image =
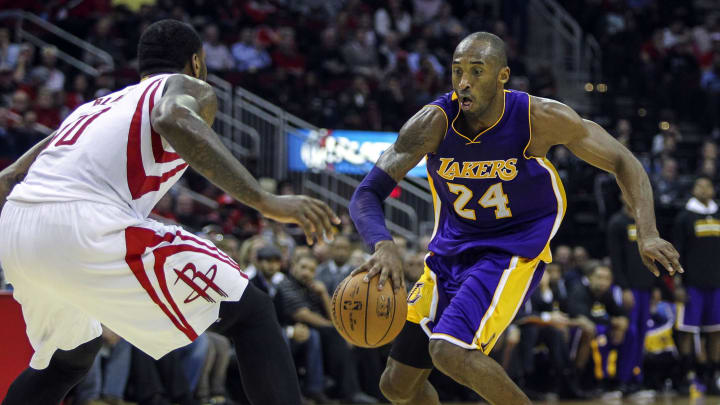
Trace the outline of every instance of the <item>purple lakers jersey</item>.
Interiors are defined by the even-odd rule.
[[[531,157],[525,153],[532,137],[530,117],[530,97],[527,93],[504,90],[504,112],[495,124],[478,134],[462,133],[457,130],[456,121],[461,113],[458,98],[454,92],[448,93],[429,104],[442,110],[448,120],[446,133],[436,152],[427,155],[427,167],[435,212],[435,225],[429,250],[437,255],[451,256],[470,249],[490,249],[528,258],[539,257],[548,263],[551,259],[549,243],[561,223],[566,207],[563,185],[552,164],[545,158]]]

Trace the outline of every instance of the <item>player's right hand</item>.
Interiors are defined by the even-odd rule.
[[[309,197],[301,195],[287,195],[281,196],[275,195],[271,195],[264,203],[260,211],[265,216],[276,221],[284,223],[294,223],[299,225],[305,232],[307,242],[310,246],[317,241],[324,239],[333,240],[336,230],[333,224],[339,225],[341,222],[340,218],[322,201]]]
[[[398,248],[392,240],[385,240],[377,243],[375,247],[375,252],[366,262],[351,273],[353,275],[363,272],[367,272],[363,281],[366,282],[379,273],[378,290],[382,289],[388,277],[391,277],[392,286],[394,290],[405,289],[404,274],[404,265]]]

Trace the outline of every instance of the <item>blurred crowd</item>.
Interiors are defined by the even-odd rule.
[[[109,53],[116,63],[113,70],[92,54],[61,48],[98,69],[97,77],[82,73],[63,62],[56,46],[37,47],[19,40],[14,30],[0,26],[0,169],[52,131],[78,105],[137,81],[135,47],[141,32],[149,23],[168,16],[193,24],[203,38],[209,70],[235,85],[243,86],[319,127],[395,131],[421,106],[450,89],[448,66],[455,45],[464,35],[481,29],[496,33],[506,41],[512,77],[509,87],[557,99],[556,78],[550,69],[525,57],[528,1],[458,0],[331,0],[194,0],[46,2],[27,0],[22,6]],[[593,34],[601,44],[603,76],[608,92],[592,94],[593,107],[586,115],[598,121],[640,158],[653,183],[661,235],[670,239],[701,174],[717,186],[720,118],[720,18],[697,1],[667,0],[560,0],[588,34]],[[590,259],[612,257],[606,238],[611,229],[608,218],[623,209],[614,180],[574,158],[566,148],[555,148],[550,155],[568,190],[568,214],[557,238],[554,257],[540,286],[493,353],[528,394],[583,397],[603,392],[638,393],[644,389],[689,391],[699,375],[709,389],[713,369],[706,351],[698,349],[697,367],[689,365],[674,375],[669,367],[645,367],[643,384],[610,371],[624,360],[617,354],[631,328],[633,302],[627,295],[628,286],[610,259]],[[300,230],[265,220],[236,202],[190,170],[182,181],[160,201],[152,214],[156,219],[181,224],[212,240],[240,262],[257,285],[274,297],[308,400],[324,404],[331,397],[360,403],[382,397],[376,386],[388,349],[369,350],[348,347],[332,329],[323,299],[368,254],[345,213],[339,236],[331,245],[304,246]],[[107,330],[106,347],[89,377],[75,391],[76,404],[102,400],[119,404],[124,397],[150,404],[181,403],[219,403],[243,397],[229,344],[220,331],[209,332],[192,345],[156,363]],[[648,287],[652,320],[664,335],[647,338],[645,362],[686,362],[673,341],[674,306],[684,301],[682,281],[666,278]],[[420,276],[428,241],[423,235],[415,241],[396,239],[405,249],[406,276],[410,286]],[[475,395],[434,372],[432,379],[444,400],[472,400]],[[266,190],[283,194],[296,193],[295,184],[281,179],[260,179]],[[572,388],[555,386],[553,376],[576,376]],[[0,2],[0,8],[11,7],[13,2]]]

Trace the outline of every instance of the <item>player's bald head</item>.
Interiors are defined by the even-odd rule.
[[[453,58],[454,60],[462,56],[464,56],[481,59],[492,58],[497,65],[498,69],[507,66],[507,56],[504,41],[498,36],[488,32],[476,32],[467,36],[459,43],[454,52]]]

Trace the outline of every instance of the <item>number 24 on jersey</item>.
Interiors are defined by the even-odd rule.
[[[496,219],[508,218],[512,216],[511,210],[508,206],[509,201],[507,194],[503,192],[502,182],[498,182],[490,186],[482,196],[478,202],[483,208],[495,208],[494,212]],[[476,211],[465,207],[473,197],[473,192],[467,187],[461,184],[451,183],[447,183],[450,192],[458,196],[453,204],[456,213],[460,216],[466,219],[472,220],[476,220]]]

